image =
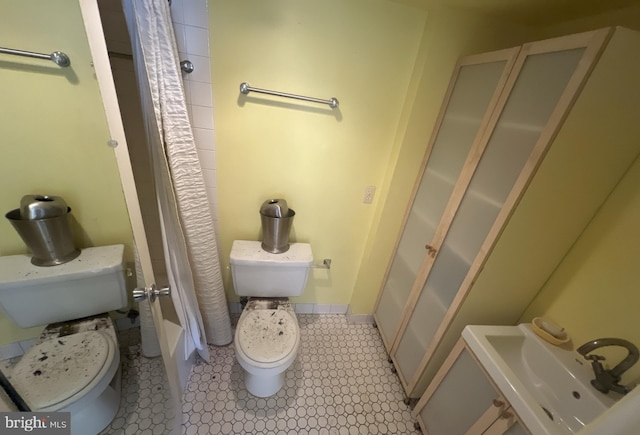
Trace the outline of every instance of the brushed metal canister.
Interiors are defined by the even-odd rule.
[[[23,195],[20,204],[21,218],[29,220],[49,218],[63,215],[68,212],[68,206],[66,202],[62,197],[49,195],[33,194]]]
[[[71,208],[67,208],[67,212],[62,215],[48,218],[38,219],[21,219],[21,209],[15,209],[7,213],[5,217],[9,220],[33,255],[31,261],[31,263],[37,266],[53,266],[65,263],[75,258],[80,254],[80,250],[74,244],[68,220]]]
[[[271,199],[264,202],[260,210],[261,219],[263,234],[263,240],[261,246],[267,252],[278,254],[286,252],[289,248],[289,236],[295,212],[293,209],[288,208],[286,201],[281,199],[275,200]]]

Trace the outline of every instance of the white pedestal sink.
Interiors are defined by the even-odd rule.
[[[528,429],[534,434],[567,434],[576,433],[610,408],[621,396],[615,393],[602,394],[590,385],[590,381],[594,376],[589,363],[577,352],[561,348],[544,341],[533,332],[529,323],[516,326],[467,326],[462,333],[464,340],[492,379],[505,396]]]

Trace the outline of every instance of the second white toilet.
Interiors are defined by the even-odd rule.
[[[48,324],[39,338],[6,376],[24,404],[33,412],[69,412],[71,417],[71,435],[95,435],[111,422],[118,410],[120,399],[120,353],[114,325],[106,312],[126,307],[127,301],[124,268],[124,245],[84,248],[78,257],[61,265],[50,267],[33,266],[29,255],[0,256],[0,304],[4,312],[20,327],[24,328]]]
[[[285,253],[275,254],[263,250],[259,241],[243,241],[237,240],[233,242],[230,259],[234,288],[237,295],[250,298],[241,315],[236,328],[234,344],[236,356],[245,373],[244,379],[247,390],[253,395],[259,397],[268,397],[277,393],[283,387],[286,369],[295,361],[300,341],[300,333],[296,315],[288,298],[302,295],[313,261],[313,257],[310,244],[293,242]]]

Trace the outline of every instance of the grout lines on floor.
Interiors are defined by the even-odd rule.
[[[392,373],[383,345],[376,329],[369,325],[349,325],[344,315],[324,315],[298,314],[301,333],[301,343],[297,359],[287,372],[284,387],[275,395],[269,398],[256,398],[248,393],[242,382],[242,369],[235,359],[233,345],[221,347],[210,347],[211,364],[199,360],[191,373],[183,399],[183,433],[187,435],[206,434],[262,434],[266,435],[345,434],[421,434],[416,429],[408,407],[403,402],[404,394],[397,376]],[[149,360],[140,356],[134,345],[130,345],[131,355],[125,358],[123,381],[123,399],[120,413],[104,434],[134,434],[150,435],[162,433],[158,427],[165,431],[169,423],[156,415],[157,410],[164,416],[165,408],[158,405],[165,390],[152,391],[160,385],[149,379],[133,379],[147,370],[139,365],[161,360]]]

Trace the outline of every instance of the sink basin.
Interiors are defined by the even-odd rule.
[[[546,342],[536,335],[529,324],[523,324],[516,326],[467,326],[462,333],[464,339],[494,382],[500,389],[524,423],[533,434],[569,434],[577,432],[613,405],[620,396],[616,394],[606,395],[597,391],[590,384],[590,380],[594,377],[589,363],[577,352],[564,349]]]

